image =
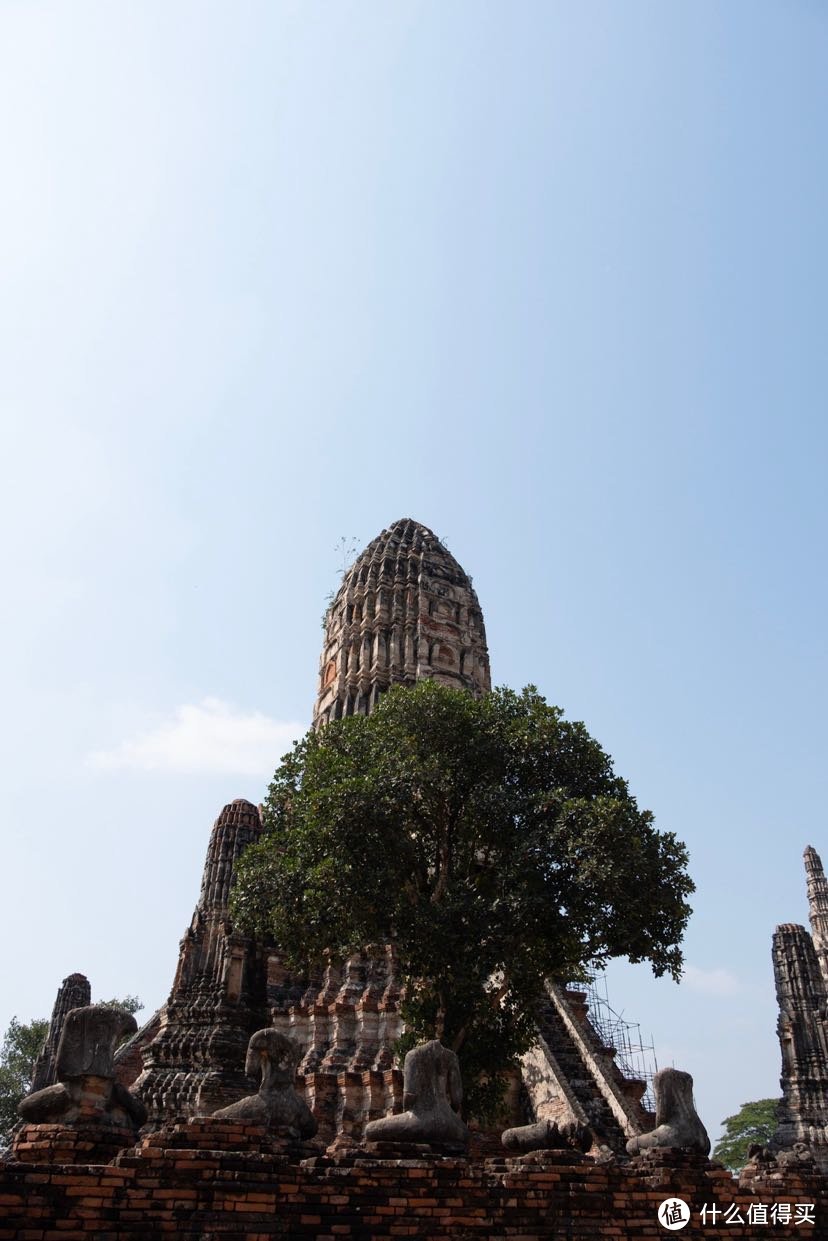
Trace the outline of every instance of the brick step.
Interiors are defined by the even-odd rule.
[[[542,1006],[538,1019],[539,1030],[596,1133],[615,1152],[624,1152],[626,1147],[626,1136],[595,1081],[589,1068],[553,1004]]]

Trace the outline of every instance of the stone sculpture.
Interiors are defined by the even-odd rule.
[[[122,1037],[138,1030],[135,1018],[124,1010],[102,1005],[90,1005],[71,1010],[65,1017],[58,1047],[55,1070],[58,1082],[29,1095],[21,1101],[17,1111],[26,1124],[50,1123],[74,1127],[87,1122],[130,1130],[138,1129],[146,1118],[146,1110],[140,1101],[116,1081],[113,1060],[115,1048]]]
[[[56,1066],[57,1052],[64,1024],[68,1013],[74,1009],[88,1006],[91,1002],[91,988],[88,979],[82,974],[74,973],[63,980],[54,1004],[46,1039],[33,1068],[31,1091],[35,1092],[55,1083],[57,1079]]]
[[[771,1148],[758,1144],[752,1144],[748,1151],[748,1161],[741,1170],[738,1177],[739,1187],[760,1194],[763,1188],[771,1186],[778,1190],[780,1179],[788,1172],[810,1175],[818,1169],[813,1150],[805,1142],[797,1142],[787,1149],[775,1151]]]
[[[778,1151],[775,1156],[777,1165],[781,1168],[791,1168],[811,1171],[818,1164],[813,1150],[807,1142],[796,1142],[791,1148]]]
[[[631,1138],[627,1143],[627,1153],[634,1154],[647,1149],[670,1147],[699,1152],[706,1156],[710,1151],[710,1141],[705,1128],[696,1111],[693,1096],[693,1080],[690,1074],[673,1068],[666,1068],[656,1073],[653,1084],[656,1101],[656,1127],[650,1132]]]
[[[365,1139],[370,1142],[413,1144],[433,1144],[465,1150],[470,1138],[469,1130],[458,1113],[462,1102],[462,1087],[459,1063],[455,1053],[447,1049],[436,1039],[409,1050],[404,1060],[404,1112],[371,1122],[365,1127]]]
[[[535,1123],[508,1129],[503,1132],[501,1140],[505,1149],[522,1154],[540,1150],[559,1150],[570,1149],[586,1152],[593,1143],[593,1135],[587,1126],[572,1122],[560,1125],[545,1118]]]
[[[317,1130],[317,1122],[306,1103],[295,1091],[296,1068],[301,1058],[301,1051],[293,1040],[276,1030],[270,1028],[257,1031],[250,1037],[244,1070],[250,1078],[262,1074],[259,1091],[213,1113],[214,1117],[240,1120],[265,1126],[272,1130],[286,1130],[288,1137],[295,1140],[312,1138]]]

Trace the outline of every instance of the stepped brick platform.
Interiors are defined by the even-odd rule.
[[[825,1238],[828,1234],[828,1183],[822,1175],[787,1170],[770,1191],[741,1189],[726,1170],[700,1156],[674,1151],[652,1151],[627,1163],[597,1162],[569,1151],[545,1151],[526,1156],[479,1161],[455,1157],[378,1159],[359,1149],[301,1157],[272,1149],[272,1137],[258,1127],[209,1119],[166,1126],[106,1165],[58,1165],[46,1162],[0,1163],[0,1241],[149,1241],[174,1235],[180,1241],[264,1241],[277,1237],[387,1241],[410,1237],[416,1241],[538,1241],[542,1238],[565,1238],[569,1241],[650,1241],[667,1235],[656,1217],[663,1200],[679,1196],[691,1207],[692,1219],[681,1235],[699,1239],[713,1236]],[[698,1214],[703,1204],[737,1208],[746,1220],[752,1204],[791,1203],[791,1224],[702,1225]],[[796,1204],[814,1204],[815,1225],[792,1223]]]

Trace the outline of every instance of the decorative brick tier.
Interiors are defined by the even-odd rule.
[[[123,1151],[113,1162],[123,1166],[134,1164],[136,1159],[164,1164],[172,1153],[180,1150],[235,1154],[242,1150],[245,1154],[294,1155],[294,1161],[320,1152],[314,1146],[302,1146],[288,1141],[283,1134],[266,1130],[263,1126],[249,1123],[241,1120],[212,1117],[205,1117],[187,1121],[173,1122],[146,1136],[136,1147]]]
[[[462,1158],[376,1159],[358,1150],[294,1161],[283,1153],[267,1153],[265,1131],[238,1125],[232,1139],[249,1148],[232,1152],[204,1147],[211,1126],[198,1122],[166,1128],[106,1166],[58,1166],[39,1163],[0,1163],[0,1241],[148,1241],[175,1235],[178,1241],[264,1241],[276,1237],[392,1241],[404,1237],[419,1241],[538,1241],[542,1238],[566,1238],[571,1241],[653,1241],[666,1235],[656,1217],[663,1199],[679,1196],[692,1206],[693,1220],[681,1236],[702,1240],[711,1236],[825,1238],[828,1233],[828,1184],[823,1177],[789,1172],[774,1187],[755,1194],[740,1188],[725,1170],[700,1157],[672,1151],[651,1152],[627,1164],[598,1163],[570,1152],[545,1152],[521,1158],[476,1162]],[[816,1226],[699,1226],[701,1204],[737,1205],[744,1216],[753,1202],[815,1203]],[[232,1126],[225,1126],[220,1139],[227,1142]]]

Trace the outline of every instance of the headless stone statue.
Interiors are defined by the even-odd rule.
[[[57,1050],[56,1069],[58,1083],[28,1095],[19,1104],[18,1113],[27,1124],[60,1124],[71,1127],[90,1122],[137,1129],[146,1120],[146,1111],[142,1103],[116,1080],[113,1060],[115,1048],[123,1037],[135,1033],[137,1029],[135,1018],[124,1010],[102,1005],[91,1005],[71,1010],[66,1017]]]
[[[316,1120],[306,1103],[295,1091],[296,1068],[301,1058],[300,1049],[294,1041],[275,1029],[269,1028],[254,1033],[249,1042],[245,1066],[246,1075],[254,1078],[261,1072],[260,1091],[212,1114],[216,1117],[241,1120],[266,1126],[270,1129],[287,1129],[289,1138],[308,1139],[315,1135],[317,1128]]]
[[[656,1073],[653,1083],[656,1101],[656,1127],[648,1133],[631,1138],[627,1143],[627,1153],[635,1154],[648,1149],[670,1147],[699,1152],[706,1156],[710,1151],[710,1141],[705,1128],[696,1111],[693,1098],[693,1080],[690,1074],[669,1067]]]
[[[455,1053],[447,1049],[436,1039],[409,1050],[404,1060],[404,1112],[371,1122],[365,1127],[365,1139],[370,1142],[385,1142],[407,1144],[435,1144],[466,1149],[471,1135],[458,1113],[462,1102],[462,1087],[459,1063]]]
[[[503,1132],[501,1140],[505,1149],[523,1154],[539,1150],[558,1150],[571,1149],[583,1152],[589,1149],[592,1143],[592,1135],[588,1127],[574,1122],[559,1125],[545,1118],[533,1124],[508,1129]]]

